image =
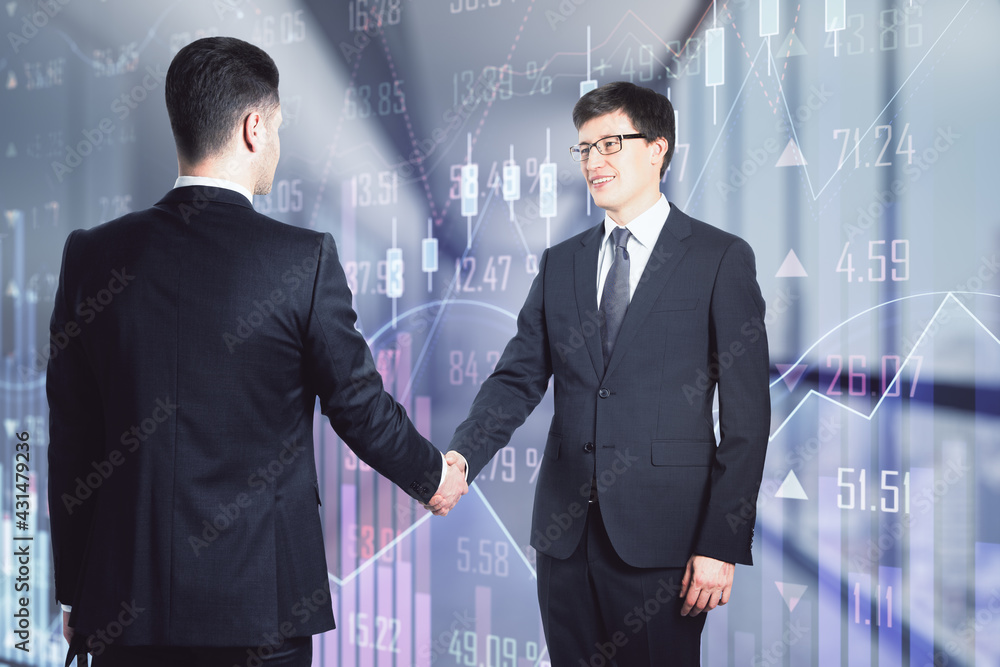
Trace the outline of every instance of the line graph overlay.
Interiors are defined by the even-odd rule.
[[[917,349],[937,320],[944,306],[950,302],[957,304],[993,341],[1000,345],[1000,338],[993,332],[957,298],[955,294],[1000,298],[1000,295],[976,292],[949,292],[933,292],[903,297],[885,302],[864,310],[841,323],[822,336],[811,346],[783,373],[770,384],[769,388],[774,388],[824,340],[851,322],[869,313],[889,305],[918,298],[944,295],[932,317],[925,326],[903,362],[899,366],[887,388],[869,413],[862,412],[812,389],[799,402],[769,437],[769,441],[773,441],[793,417],[813,396],[836,405],[845,411],[869,421],[874,418],[889,391],[895,384]],[[351,581],[385,554],[393,549],[405,538],[431,517],[428,513],[415,522],[353,571],[341,579],[328,572],[330,581],[341,586]],[[478,485],[474,483],[469,487],[483,503],[489,513],[508,541],[517,551],[532,577],[536,578],[537,574],[502,520]],[[470,305],[489,308],[513,318],[513,314],[491,304],[475,301],[454,299],[433,302],[401,314],[402,318],[426,308],[445,304]],[[376,339],[389,328],[389,323],[376,332],[372,340]]]
[[[870,412],[865,413],[812,389],[796,405],[769,437],[769,442],[774,440],[792,418],[812,396],[837,405],[845,411],[871,421],[906,367],[917,349],[937,320],[945,304],[951,301],[959,305],[969,316],[982,329],[1000,346],[1000,340],[987,326],[956,298],[954,294],[961,294],[999,298],[1000,295],[976,292],[934,292],[898,298],[869,308],[843,322],[826,333],[811,346],[783,373],[768,385],[772,388],[784,379],[793,369],[804,361],[807,355],[825,339],[855,319],[888,305],[922,297],[944,295],[933,316],[924,327],[911,349],[897,369],[892,379]]]
[[[701,184],[701,180],[711,160],[722,137],[726,134],[731,117],[738,104],[751,74],[756,71],[756,63],[762,50],[766,50],[767,40],[762,37],[761,44],[753,58],[727,116],[719,127],[717,136],[705,158],[705,162],[695,182],[692,186],[684,208],[689,208]],[[892,95],[881,110],[877,113],[855,147],[845,156],[844,160],[853,155],[860,143],[875,127],[878,121],[931,54],[968,5],[971,0],[966,0],[963,4]],[[788,106],[787,97],[782,83],[783,77],[777,75],[778,70],[772,54],[768,51],[767,58],[771,72],[769,76],[775,79],[791,133],[791,138],[797,146],[801,145],[793,120],[793,116]],[[838,167],[818,192],[814,189],[807,165],[801,165],[812,200],[817,200],[838,175],[842,168]]]
[[[381,557],[395,549],[399,544],[433,516],[429,511],[400,533],[356,568],[341,578],[328,571],[328,580],[340,586],[344,586],[357,578],[360,574],[378,561]],[[512,535],[489,501],[475,482],[470,487],[470,491],[474,491],[498,526],[509,543],[515,550],[533,578],[537,578],[537,573]]]
[[[878,113],[855,145],[820,190],[816,192],[813,188],[808,168],[803,164],[803,171],[812,197],[815,202],[833,181],[841,170],[844,162],[858,150],[860,143],[875,127],[878,121],[906,86],[951,27],[964,10],[971,0],[966,0],[943,30],[936,40],[930,46],[925,53]],[[780,79],[778,84],[786,114],[789,119],[789,125],[796,145],[801,146],[794,124],[791,122],[792,116],[787,104],[787,99]],[[773,56],[769,53],[769,61],[773,63]]]

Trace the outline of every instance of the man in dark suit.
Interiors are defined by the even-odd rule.
[[[400,405],[385,392],[365,341],[356,329],[352,298],[331,236],[282,224],[253,211],[251,195],[269,193],[280,152],[278,70],[269,56],[255,46],[232,38],[207,38],[180,50],[166,74],[166,100],[177,147],[180,179],[155,207],[68,236],[51,324],[52,339],[66,343],[50,355],[47,380],[51,431],[48,482],[57,599],[64,604],[64,628],[73,656],[90,647],[97,665],[310,665],[312,635],[334,628],[320,518],[312,433],[315,400],[343,440],[367,463],[436,513],[445,515],[467,488],[463,475],[417,432]]]
[[[670,102],[659,93],[618,81],[585,94],[572,112],[580,143],[571,148],[595,201],[608,215],[600,225],[546,250],[517,322],[517,331],[454,436],[448,458],[467,468],[470,482],[532,411],[554,377],[555,409],[536,486],[530,543],[538,552],[538,596],[552,667],[698,665],[703,612],[728,601],[735,563],[750,564],[755,501],[761,478],[769,429],[768,354],[763,322],[764,304],[756,281],[753,252],[745,241],[687,216],[658,191],[674,148],[674,114]],[[719,394],[721,441],[714,437],[713,396]]]

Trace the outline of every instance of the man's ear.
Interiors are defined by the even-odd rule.
[[[252,111],[246,116],[242,124],[242,137],[245,147],[251,152],[257,152],[262,149],[260,148],[261,135],[264,130],[264,118],[262,114],[256,111]]]
[[[650,143],[655,149],[651,155],[651,162],[659,167],[668,152],[669,144],[668,140],[664,137],[659,137]]]

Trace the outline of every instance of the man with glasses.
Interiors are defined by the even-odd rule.
[[[674,111],[667,97],[629,83],[615,82],[593,90],[580,99],[572,112],[580,142],[569,149],[606,218],[597,226],[546,250],[519,318],[516,333],[455,434],[447,458],[466,467],[470,483],[539,402],[554,376],[555,410],[536,486],[530,544],[538,551],[538,597],[552,667],[698,665],[705,612],[728,602],[736,563],[750,564],[756,497],[760,484],[770,421],[768,357],[763,302],[756,279],[753,251],[744,240],[687,216],[661,195],[659,186],[675,147]],[[719,395],[720,441],[714,435],[713,397]]]

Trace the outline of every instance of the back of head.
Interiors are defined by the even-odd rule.
[[[647,141],[652,141],[660,137],[667,138],[668,148],[661,167],[660,178],[665,173],[674,152],[675,134],[675,119],[672,104],[665,96],[647,88],[638,86],[628,82],[618,81],[606,84],[587,93],[578,100],[573,110],[573,122],[577,129],[594,118],[618,111],[623,111],[629,118],[636,131],[645,135]]]
[[[277,67],[269,55],[259,48],[242,40],[229,37],[209,37],[194,41],[180,50],[174,58],[168,70],[165,87],[166,104],[179,156],[189,163],[194,164],[224,151],[242,121],[251,110],[258,110],[269,116],[277,108],[279,75]]]

